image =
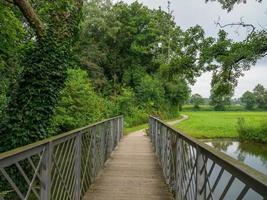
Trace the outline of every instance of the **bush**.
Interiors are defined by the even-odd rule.
[[[66,82],[65,88],[61,91],[59,104],[56,108],[55,115],[52,122],[52,130],[53,134],[67,131],[84,126],[102,119],[112,115],[112,109],[108,108],[114,106],[109,102],[95,93],[90,83],[86,72],[80,69],[68,69],[68,78]]]
[[[247,124],[244,119],[245,118],[239,118],[238,121],[237,129],[239,134],[239,138],[242,140],[253,140],[257,142],[260,142],[267,143],[267,123],[263,121],[262,123],[257,126],[255,125]]]

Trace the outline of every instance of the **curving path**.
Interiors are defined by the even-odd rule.
[[[166,122],[168,123],[166,124],[172,125],[170,126],[175,125],[183,121],[188,119],[189,117],[187,115],[181,114],[182,118],[175,120]]]

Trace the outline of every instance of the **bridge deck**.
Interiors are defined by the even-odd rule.
[[[142,130],[131,134],[123,138],[104,168],[94,183],[86,194],[84,198],[86,200],[137,200],[171,200],[172,196],[168,189],[167,185],[165,183],[163,175],[155,154],[152,149],[152,146],[148,138]]]

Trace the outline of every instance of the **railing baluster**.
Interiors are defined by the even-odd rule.
[[[75,195],[75,199],[78,200],[82,199],[81,198],[80,196],[81,192],[81,147],[82,139],[80,131],[76,136],[76,155],[75,170],[76,184],[75,182],[76,187],[75,191],[76,191]]]
[[[49,200],[50,198],[51,176],[51,168],[52,150],[52,146],[51,142],[48,142],[45,147],[44,153],[44,157],[41,164],[41,181],[40,179],[41,185],[41,200]]]

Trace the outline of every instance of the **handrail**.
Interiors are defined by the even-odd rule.
[[[149,134],[163,170],[166,181],[174,195],[176,196],[176,199],[198,199],[196,200],[209,199],[263,199],[267,199],[267,176],[229,156],[207,145],[202,142],[179,131],[168,125],[156,117],[150,116],[149,123]]]
[[[56,199],[63,200],[68,199],[73,200],[77,200],[81,199],[97,175],[99,171],[114,149],[123,135],[123,116],[119,116],[108,119],[74,130],[31,144],[0,154],[0,200],[19,199],[39,199],[43,200]]]

